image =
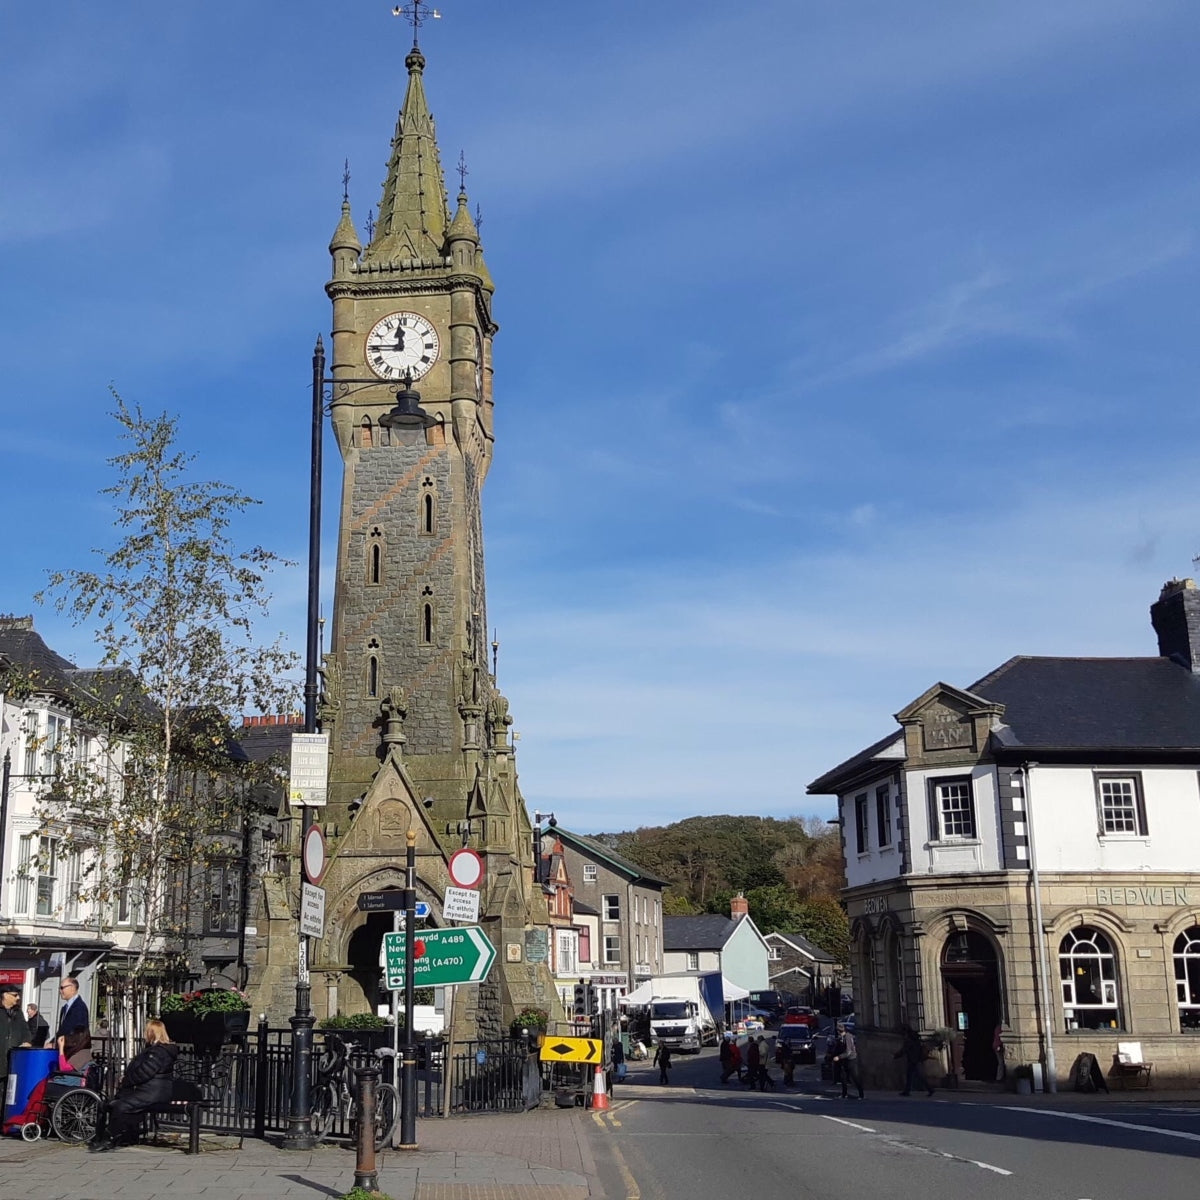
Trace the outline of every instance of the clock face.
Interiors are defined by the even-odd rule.
[[[373,326],[366,338],[366,356],[369,367],[380,379],[399,380],[409,373],[414,381],[422,378],[437,360],[440,347],[438,335],[432,324],[422,315],[410,312],[397,312],[384,317]]]

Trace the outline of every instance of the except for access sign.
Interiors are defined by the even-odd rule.
[[[540,1048],[540,1060],[544,1062],[573,1062],[596,1063],[602,1061],[601,1046],[600,1039],[569,1037],[546,1036]]]
[[[302,888],[300,922],[300,930],[303,935],[319,938],[323,937],[324,923],[325,892],[323,888],[304,882]]]
[[[481,982],[486,978],[496,954],[494,947],[480,926],[430,930],[417,935],[425,947],[425,953],[416,959],[414,965],[414,986],[419,987]],[[386,986],[390,991],[404,988],[406,933],[386,933],[384,937]]]
[[[476,922],[479,918],[480,898],[478,890],[466,888],[446,887],[443,903],[443,918],[448,921]]]

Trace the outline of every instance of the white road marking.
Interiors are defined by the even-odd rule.
[[[978,1160],[974,1160],[950,1153],[934,1149],[900,1139],[879,1135],[877,1130],[851,1121],[823,1114],[819,1114],[824,1118],[866,1133],[875,1134],[883,1141],[902,1149],[931,1155],[975,1166],[1005,1176],[1012,1176],[1011,1171]]]
[[[1200,1134],[1137,1123],[1047,1109],[1038,1109],[1016,1106],[1003,1106],[1009,1111],[1029,1113],[1072,1120],[1137,1131],[1147,1132],[1189,1141],[1200,1142]]]
[[[842,1124],[863,1132],[872,1133],[877,1133],[875,1129],[861,1125],[851,1121],[823,1114],[821,1114],[822,1118]]]

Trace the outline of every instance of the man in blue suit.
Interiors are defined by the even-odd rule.
[[[60,986],[60,997],[63,1003],[54,1039],[79,1031],[89,1032],[90,1019],[87,1004],[78,994],[78,981],[73,977],[65,977]]]

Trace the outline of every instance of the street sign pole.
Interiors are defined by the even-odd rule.
[[[410,828],[406,836],[405,901],[405,929],[404,933],[405,955],[404,985],[405,1033],[402,1068],[400,1149],[417,1149],[416,1128],[416,1047],[413,1034],[415,988],[414,984],[416,908],[415,887],[415,850],[416,832]]]

